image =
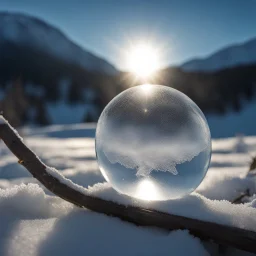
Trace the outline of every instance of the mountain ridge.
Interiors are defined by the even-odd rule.
[[[240,43],[237,43],[226,46],[216,51],[205,57],[193,58],[187,61],[180,65],[181,68],[186,71],[199,71],[212,72],[227,68],[235,67],[236,66],[256,63],[256,37],[255,37]]]
[[[2,11],[0,14],[0,39],[19,44],[30,45],[53,54],[62,59],[68,61],[72,61],[77,64],[90,71],[100,71],[114,75],[119,71],[114,66],[104,59],[95,55],[77,44],[58,28],[55,26],[39,18],[29,15],[17,12],[10,12]]]
[[[42,125],[54,123],[57,117],[69,113],[71,119],[66,119],[72,122],[79,122],[91,120],[96,121],[102,109],[117,93],[115,77],[119,75],[119,71],[106,61],[95,56],[70,40],[60,29],[54,27],[38,18],[18,13],[0,12],[0,110],[14,125],[19,126],[25,124],[38,124]],[[62,97],[62,80],[68,81],[66,88],[68,92],[65,98]],[[93,97],[87,97],[89,92],[93,92]],[[60,111],[60,106],[64,107]],[[63,119],[58,121],[62,123]]]

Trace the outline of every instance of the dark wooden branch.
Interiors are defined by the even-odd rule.
[[[248,189],[246,189],[246,191],[241,193],[241,194],[231,202],[234,204],[239,204],[243,203],[243,199],[252,195],[250,195],[250,190]]]
[[[114,202],[101,199],[84,194],[62,183],[46,171],[46,166],[20,139],[8,123],[0,124],[0,137],[13,154],[18,158],[20,164],[21,164],[39,181],[49,190],[59,197],[80,207],[84,207],[93,211],[111,216],[117,217],[121,219],[140,226],[151,226],[161,228],[167,230],[188,229],[190,233],[202,239],[210,239],[221,245],[232,246],[247,251],[256,253],[256,233],[254,232],[237,228],[199,220],[160,212],[152,209],[152,210],[118,204]]]
[[[256,156],[253,156],[251,160],[251,162],[249,168],[248,173],[251,172],[256,169]]]

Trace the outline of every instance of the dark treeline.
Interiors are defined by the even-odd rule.
[[[209,113],[224,114],[231,111],[239,112],[246,103],[255,97],[256,77],[256,64],[254,65],[239,66],[212,73],[192,72],[185,72],[179,69],[168,69],[164,70],[161,80],[167,85],[178,89],[186,94],[198,104],[205,113]]]
[[[113,76],[97,72],[90,72],[75,64],[69,63],[39,50],[22,47],[10,43],[0,44],[0,88],[2,96],[0,104],[0,109],[8,119],[16,125],[20,125],[29,123],[29,113],[33,108],[35,113],[33,122],[40,125],[44,125],[52,123],[46,109],[46,104],[52,102],[56,102],[61,99],[62,95],[61,80],[66,79],[70,80],[65,101],[68,104],[88,103],[94,105],[97,110],[97,114],[89,113],[80,121],[96,121],[105,105],[117,94],[123,90],[130,87],[141,83],[141,81],[136,81],[132,74],[123,73]],[[240,66],[219,71],[214,73],[192,72],[186,72],[179,68],[168,68],[160,71],[154,79],[150,82],[159,84],[163,84],[177,89],[183,92],[196,102],[205,113],[211,113],[224,114],[229,111],[240,111],[246,103],[255,97],[256,75],[256,64],[254,65]],[[84,96],[89,89],[94,91],[94,96],[89,98]],[[37,92],[44,91],[40,94],[35,92]],[[31,92],[31,85],[33,89]]]
[[[97,72],[90,72],[78,65],[64,61],[45,52],[38,50],[22,46],[18,46],[8,42],[4,44],[0,44],[0,87],[2,98],[0,102],[0,109],[2,113],[16,125],[21,125],[28,122],[28,114],[30,109],[35,109],[36,113],[36,123],[42,125],[49,124],[52,122],[46,112],[46,104],[56,102],[62,98],[62,92],[61,81],[65,79],[69,81],[67,91],[67,96],[64,100],[69,105],[81,103],[94,104],[98,109],[98,114],[93,117],[91,113],[84,117],[84,121],[91,120],[97,120],[99,114],[102,109],[113,96],[120,92],[116,83],[116,77]],[[86,97],[86,91],[94,90],[94,97]]]
[[[206,113],[224,114],[227,112],[234,111],[238,112],[242,109],[244,105],[255,97],[256,79],[256,63],[252,65],[246,65],[234,67],[211,73],[201,72],[186,72],[179,68],[168,68],[160,71],[150,82],[157,84],[161,84],[172,87],[181,91],[187,95],[197,103],[202,110]],[[127,74],[123,74],[123,76],[128,76]],[[124,81],[128,81],[128,79],[123,79]],[[129,87],[129,84],[125,85]]]

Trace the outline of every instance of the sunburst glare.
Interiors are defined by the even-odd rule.
[[[127,64],[127,67],[129,71],[134,73],[137,76],[141,78],[151,78],[158,69],[160,69],[160,55],[158,49],[147,43],[140,43],[136,45],[132,45],[128,51],[127,52],[126,60]]]
[[[150,84],[143,84],[141,87],[141,91],[142,91],[144,95],[148,95],[152,94],[153,90],[153,86]]]

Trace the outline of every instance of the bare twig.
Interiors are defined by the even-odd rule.
[[[199,220],[165,213],[154,210],[145,209],[131,206],[127,206],[108,201],[88,195],[84,194],[65,184],[46,171],[47,166],[25,145],[8,123],[0,123],[0,137],[13,154],[19,159],[19,163],[23,165],[30,173],[48,189],[56,195],[80,207],[84,207],[96,212],[107,214],[107,215],[117,217],[121,219],[140,226],[151,226],[161,228],[166,230],[187,229],[194,235],[204,239],[210,239],[219,244],[231,246],[251,252],[256,252],[256,233],[254,232],[237,228]]]
[[[250,195],[250,190],[248,189],[246,189],[246,191],[241,193],[238,197],[233,200],[232,203],[237,204],[238,204],[242,203],[244,198],[247,197],[251,196]]]
[[[252,158],[249,168],[248,173],[251,172],[256,169],[256,156],[252,157]]]

